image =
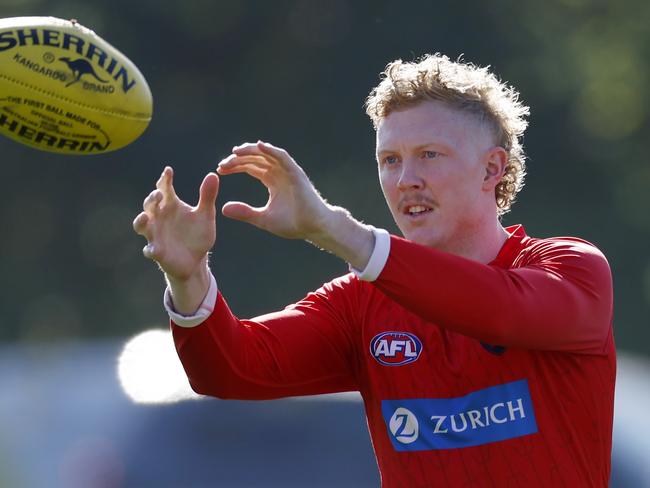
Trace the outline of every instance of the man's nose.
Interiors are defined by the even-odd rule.
[[[400,190],[419,189],[424,186],[424,182],[420,174],[418,162],[414,160],[406,159],[402,163],[400,177],[398,181],[398,187]]]

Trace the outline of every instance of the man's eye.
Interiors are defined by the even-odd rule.
[[[384,159],[385,164],[390,165],[391,165],[397,162],[398,160],[397,156],[392,155],[390,156],[386,156]]]
[[[435,151],[424,151],[423,156],[428,159],[432,159],[438,157],[439,153],[438,153]]]

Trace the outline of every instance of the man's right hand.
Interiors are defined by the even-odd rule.
[[[193,207],[179,199],[174,190],[173,183],[173,171],[171,167],[166,167],[156,184],[156,188],[143,202],[143,212],[136,217],[133,223],[134,230],[147,239],[148,243],[143,249],[144,256],[156,261],[165,274],[171,289],[174,305],[178,312],[192,314],[197,310],[202,301],[209,286],[209,274],[207,268],[207,254],[214,244],[216,236],[216,216],[215,203],[218,192],[219,178],[215,173],[209,173],[201,183],[198,206]]]

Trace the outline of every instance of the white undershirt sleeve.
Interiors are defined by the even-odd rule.
[[[199,325],[213,312],[216,302],[218,290],[216,280],[210,272],[210,285],[207,293],[203,301],[196,312],[192,315],[182,315],[175,311],[170,291],[168,287],[164,290],[164,306],[170,318],[176,325],[187,328],[191,328]]]
[[[374,234],[375,240],[374,248],[370,258],[364,270],[359,270],[350,266],[350,270],[361,280],[370,282],[376,280],[381,273],[388,259],[390,251],[390,234],[385,230],[369,226]]]

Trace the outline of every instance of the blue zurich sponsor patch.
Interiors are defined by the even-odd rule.
[[[411,451],[449,449],[476,446],[532,434],[538,431],[527,379],[481,389],[458,398],[382,400],[382,413],[394,448],[398,451]]]

